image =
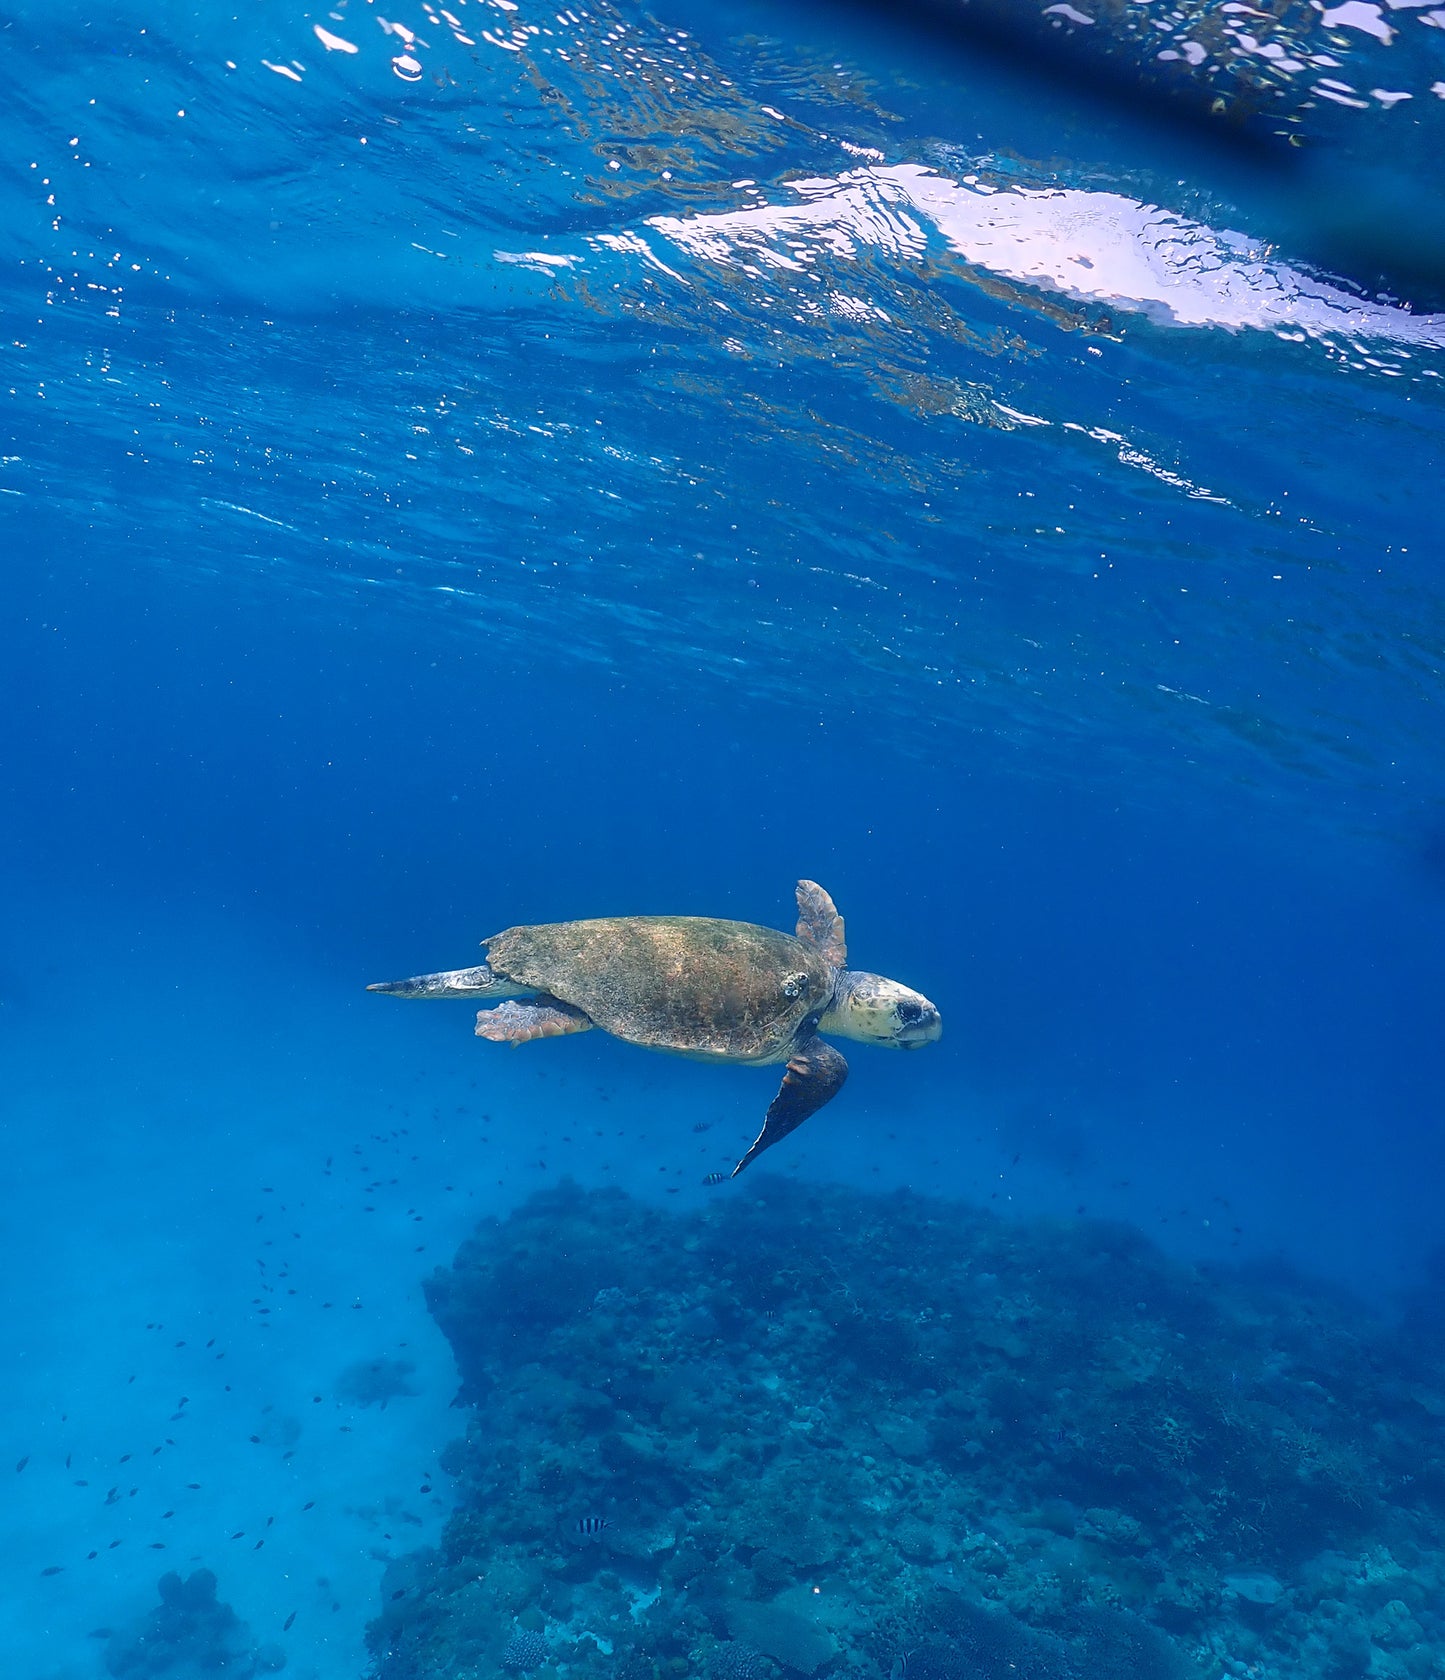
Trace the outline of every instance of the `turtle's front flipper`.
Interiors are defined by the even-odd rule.
[[[495,973],[485,962],[474,967],[419,976],[393,982],[369,984],[368,991],[409,998],[513,997],[525,994],[526,988],[518,986]]]
[[[847,959],[844,920],[838,913],[831,897],[821,886],[809,879],[797,882],[796,897],[799,913],[795,937],[814,948],[829,962],[839,968],[845,967]]]
[[[494,1042],[521,1044],[541,1038],[581,1033],[591,1029],[594,1023],[584,1012],[556,998],[543,995],[521,1002],[509,1001],[495,1008],[477,1012],[476,1035]]]
[[[799,1044],[790,1058],[781,1086],[767,1113],[762,1131],[731,1173],[734,1177],[762,1152],[787,1135],[835,1096],[847,1079],[848,1067],[843,1055],[815,1035]]]

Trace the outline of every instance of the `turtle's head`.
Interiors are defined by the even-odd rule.
[[[831,1007],[821,1017],[818,1030],[885,1047],[913,1050],[935,1041],[942,1035],[939,1010],[922,994],[882,976],[861,971],[844,970],[839,972]]]

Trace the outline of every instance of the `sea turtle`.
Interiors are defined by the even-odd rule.
[[[844,924],[827,892],[805,879],[795,889],[799,914],[795,936],[744,922],[698,917],[660,916],[614,917],[510,928],[483,941],[487,960],[475,967],[371,985],[368,990],[401,997],[509,999],[477,1014],[476,1034],[492,1041],[516,1044],[600,1028],[627,1042],[702,1060],[761,1065],[786,1063],[786,1072],[757,1139],[738,1162],[732,1176],[831,1100],[848,1074],[845,1058],[817,1035],[824,1032],[893,1048],[914,1049],[937,1040],[941,1031],[939,1011],[926,997],[894,981],[846,967]]]

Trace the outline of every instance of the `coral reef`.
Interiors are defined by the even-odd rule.
[[[220,1672],[235,1680],[251,1680],[283,1669],[287,1660],[277,1645],[253,1647],[248,1628],[229,1605],[218,1601],[216,1576],[203,1568],[184,1578],[171,1571],[157,1581],[161,1603],[136,1628],[111,1635],[105,1650],[105,1669],[118,1680],[200,1680]]]
[[[561,1187],[482,1227],[426,1286],[431,1309],[456,1350],[469,1426],[445,1457],[459,1501],[438,1549],[395,1562],[411,1587],[370,1628],[378,1680],[468,1680],[503,1670],[604,1680],[790,1680],[845,1672],[869,1680],[1090,1680],[1268,1676],[1270,1680],[1416,1680],[1445,1673],[1445,1374],[1417,1342],[1407,1344],[1355,1303],[1293,1280],[1185,1268],[1129,1229],[1090,1221],[1008,1222],[963,1204],[799,1186],[767,1177],[697,1213],[674,1215],[614,1192]]]

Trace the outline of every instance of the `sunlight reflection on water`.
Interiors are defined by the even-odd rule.
[[[1003,190],[971,174],[960,183],[916,164],[850,170],[836,177],[793,180],[787,184],[804,202],[686,218],[653,217],[648,224],[675,245],[709,262],[757,263],[801,273],[822,254],[848,258],[867,245],[899,260],[917,262],[929,247],[929,227],[964,262],[1075,298],[1138,311],[1155,320],[1179,326],[1269,329],[1285,336],[1355,335],[1402,345],[1445,347],[1445,315],[1418,316],[1403,308],[1363,299],[1270,258],[1254,241],[1116,193],[1013,185]]]

